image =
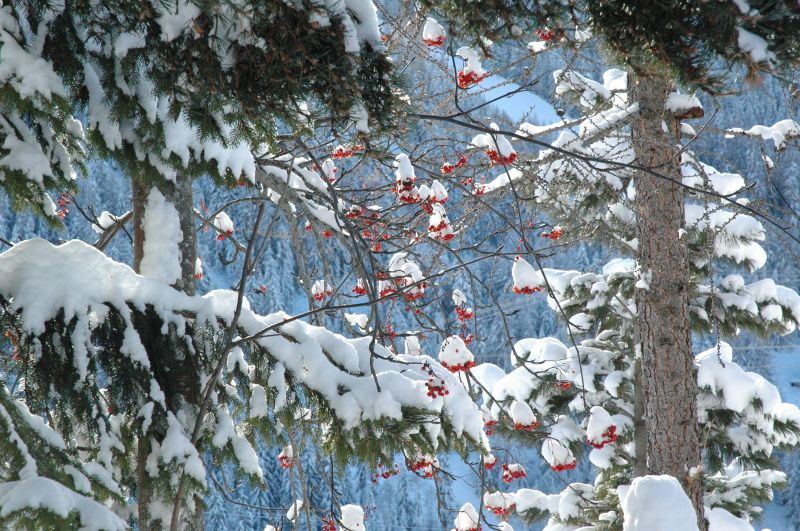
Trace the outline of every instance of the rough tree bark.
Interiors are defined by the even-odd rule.
[[[661,178],[643,171],[637,172],[635,205],[638,242],[637,258],[642,277],[649,287],[637,290],[637,314],[636,330],[641,352],[644,418],[647,436],[646,464],[648,474],[669,474],[679,479],[696,510],[700,529],[705,529],[703,514],[703,486],[701,476],[691,476],[690,469],[700,469],[702,462],[697,411],[697,386],[691,346],[691,332],[688,314],[689,276],[687,247],[679,232],[684,226],[684,191],[679,184],[681,179],[677,141],[664,126],[665,122],[673,130],[673,120],[665,111],[666,97],[675,87],[668,74],[654,69],[652,74],[638,76],[629,71],[629,92],[631,100],[639,103],[639,111],[632,124],[632,143],[638,164],[668,178]]]
[[[134,312],[133,321],[148,354],[155,378],[164,392],[167,409],[174,412],[187,405],[196,406],[200,400],[198,369],[191,353],[182,342],[161,332],[162,322],[151,309],[144,312]],[[189,177],[179,176],[175,183],[170,182],[158,183],[157,188],[177,210],[183,236],[180,246],[181,276],[171,287],[191,295],[195,294],[194,274],[196,255],[196,243],[192,181]],[[138,510],[139,528],[143,530],[156,530],[169,525],[169,521],[161,523],[153,520],[151,512],[152,485],[145,468],[146,460],[151,450],[149,440],[141,438],[138,445],[137,466]],[[132,184],[134,269],[139,273],[145,251],[145,232],[143,224],[149,192],[155,184],[133,179]],[[185,529],[198,531],[204,529],[204,519],[202,499],[195,499],[195,513],[186,522],[184,518]],[[158,439],[165,434],[154,434]]]

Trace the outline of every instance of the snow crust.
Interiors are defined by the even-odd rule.
[[[82,526],[81,529],[87,531],[120,531],[128,529],[126,522],[114,514],[112,510],[100,503],[78,493],[51,479],[39,476],[35,476],[13,481],[0,483],[0,518],[4,518],[18,511],[31,510],[45,510],[62,518],[66,518],[71,514],[77,514]]]
[[[167,284],[173,284],[181,278],[181,263],[180,244],[184,237],[181,228],[179,215],[173,204],[169,202],[157,188],[153,187],[149,192],[142,224],[145,237],[143,248],[143,256],[140,266],[142,275],[150,277]]]
[[[697,518],[690,500],[675,477],[664,475],[660,476],[646,476],[635,478],[630,486],[624,486],[617,489],[624,514],[623,531],[698,531]]]
[[[347,429],[354,429],[365,421],[384,418],[402,419],[404,408],[415,408],[429,412],[432,421],[426,427],[434,441],[444,436],[439,425],[442,418],[451,423],[456,433],[471,438],[488,448],[480,412],[456,377],[427,356],[394,356],[385,346],[375,346],[379,355],[371,364],[371,337],[349,339],[322,328],[313,326],[280,312],[263,316],[254,313],[246,300],[238,323],[245,334],[258,337],[255,341],[276,364],[268,382],[252,382],[278,389],[277,409],[286,398],[281,371],[287,371],[297,381],[320,395]],[[10,302],[12,311],[20,310],[21,328],[36,335],[44,332],[46,323],[63,310],[67,321],[77,317],[78,331],[74,334],[76,363],[85,368],[88,358],[91,324],[83,316],[94,313],[102,318],[111,306],[121,313],[125,326],[122,354],[145,367],[150,367],[147,355],[132,325],[128,304],[141,310],[150,304],[166,324],[174,324],[180,334],[185,328],[184,312],[194,314],[199,322],[207,322],[212,326],[231,322],[238,294],[224,289],[201,296],[190,297],[153,278],[137,275],[126,265],[114,261],[88,244],[76,240],[55,246],[43,240],[33,239],[22,242],[0,255],[0,295]],[[171,441],[175,444],[163,458],[195,465],[184,431],[174,418],[170,424]],[[427,361],[450,392],[447,396],[430,399],[426,385],[429,376],[420,366]],[[371,371],[372,364],[381,388],[378,392]],[[200,476],[202,462],[198,461],[193,470]],[[263,334],[263,330],[280,330],[281,334]]]

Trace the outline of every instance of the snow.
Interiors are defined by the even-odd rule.
[[[553,437],[548,437],[542,442],[541,453],[544,459],[550,466],[554,468],[575,463],[576,460],[567,443],[561,441]]]
[[[512,275],[513,285],[515,292],[528,293],[539,290],[539,292],[544,284],[544,279],[541,273],[533,268],[533,266],[521,257],[516,257],[512,269]]]
[[[517,512],[522,513],[533,509],[545,512],[557,512],[559,496],[558,494],[548,495],[534,489],[522,488],[517,491],[514,496]]]
[[[526,426],[530,426],[537,422],[536,416],[530,406],[524,402],[515,400],[510,405],[509,412],[515,425]]]
[[[574,70],[553,70],[553,77],[556,84],[555,96],[560,97],[569,92],[576,92],[579,96],[580,104],[585,107],[594,107],[597,103],[597,99],[607,100],[611,98],[611,92],[606,86],[588,78],[575,71]]]
[[[17,39],[22,39],[19,33],[20,29],[13,15],[11,6],[5,4],[0,11],[0,83],[4,85],[9,84],[24,100],[39,95],[50,101],[53,95],[66,98],[66,93],[63,83],[54,70],[50,62],[26,50],[18,43]]]
[[[750,136],[759,137],[766,141],[772,141],[776,149],[780,151],[784,148],[788,140],[800,137],[800,123],[794,120],[789,119],[785,119],[775,123],[771,126],[756,125],[747,130],[743,130],[739,128],[727,129],[732,133],[741,133]]]
[[[161,193],[157,188],[153,187],[149,192],[142,222],[142,226],[144,233],[143,255],[140,266],[141,274],[171,285],[180,280],[182,272],[181,263],[180,244],[183,240],[184,236],[181,229],[180,219],[176,209]]]
[[[671,92],[668,96],[665,105],[666,110],[674,114],[681,114],[696,108],[702,109],[702,106],[699,100],[696,96],[687,94],[682,94],[678,92]]]
[[[223,211],[216,214],[213,221],[214,226],[221,235],[232,235],[234,232],[234,226],[233,222],[226,212]]]
[[[256,341],[279,365],[291,372],[296,380],[314,390],[330,403],[333,412],[343,423],[346,429],[353,429],[363,421],[385,417],[399,420],[405,407],[420,408],[451,422],[456,432],[478,441],[486,441],[480,412],[456,378],[425,356],[406,358],[400,355],[395,363],[390,352],[382,346],[375,347],[380,357],[374,360],[374,368],[382,390],[377,392],[370,368],[371,338],[348,339],[323,329],[298,321],[285,322],[290,316],[281,312],[265,316],[256,315],[245,302],[239,323],[247,335],[254,335],[272,327],[281,329],[281,335],[264,335]],[[202,297],[191,297],[172,289],[155,279],[137,275],[127,266],[113,261],[94,248],[80,241],[73,241],[57,246],[35,239],[22,242],[0,255],[0,295],[13,301],[12,310],[23,310],[20,316],[22,328],[35,334],[44,333],[46,322],[63,309],[67,320],[110,305],[120,311],[126,326],[122,352],[144,366],[149,366],[147,356],[130,322],[128,303],[140,309],[149,303],[166,323],[174,323],[180,334],[186,324],[182,312],[194,313],[200,321],[206,320],[216,325],[217,318],[229,323],[236,305],[236,292],[214,291]],[[451,392],[448,396],[432,400],[427,395],[427,374],[420,370],[410,370],[404,361],[430,361]],[[169,457],[191,459],[181,439],[182,430],[174,423],[170,428],[176,446],[167,448]],[[274,370],[267,384],[277,389],[276,410],[285,402],[285,391],[280,392],[282,379]],[[79,337],[91,337],[88,322],[81,322],[85,330]],[[52,286],[47,290],[40,289],[44,285]]]
[[[545,41],[531,41],[526,46],[528,50],[535,54],[541,53],[549,48],[549,42]]]
[[[192,22],[201,12],[199,7],[189,1],[183,0],[178,0],[174,5],[170,4],[168,5],[157,3],[155,7],[158,14],[156,20],[161,28],[161,37],[163,41],[169,42],[180,36],[184,31],[189,30]]]
[[[225,405],[220,405],[217,410],[217,422],[212,442],[215,447],[222,448],[230,443],[236,457],[244,472],[263,480],[263,472],[260,466],[258,456],[250,443],[239,431],[235,426],[227,406]]]
[[[494,492],[488,492],[484,493],[483,500],[484,505],[491,509],[513,510],[513,507],[515,503],[515,497],[513,493],[504,493],[500,491],[496,491]]]
[[[484,133],[475,136],[472,140],[472,145],[479,148],[493,151],[506,159],[516,153],[507,138],[503,135],[496,133]],[[495,131],[500,130],[496,123],[491,123],[490,128]]]
[[[438,357],[442,364],[451,367],[464,366],[469,363],[474,361],[474,356],[468,348],[461,337],[457,336],[451,336],[445,339],[441,345]]]
[[[665,475],[659,476],[646,476],[635,478],[630,486],[622,486],[617,489],[624,515],[623,531],[698,531],[697,518],[691,502],[679,483],[674,477]]]
[[[610,414],[601,406],[591,406],[589,420],[586,428],[587,438],[591,443],[598,444],[602,444],[607,438],[603,436],[611,426],[616,426]]]
[[[737,26],[738,39],[737,42],[739,47],[744,53],[748,54],[753,62],[760,63],[764,62],[771,65],[775,61],[775,56],[773,52],[769,51],[767,41],[761,37],[753,33],[746,30],[740,26]]]
[[[687,204],[685,207],[686,227],[703,231],[711,230],[716,232],[714,239],[714,251],[716,256],[730,259],[738,263],[747,263],[755,269],[761,268],[765,265],[767,257],[763,248],[757,242],[765,239],[765,231],[763,225],[752,216],[720,209],[697,204]],[[744,242],[731,241],[731,237],[734,237]]]
[[[250,386],[251,396],[249,406],[250,406],[249,413],[250,418],[265,418],[268,414],[268,409],[266,395],[266,390],[262,385],[251,383]]]
[[[172,412],[167,412],[167,417],[168,427],[166,435],[160,445],[158,456],[165,463],[169,463],[173,461],[183,466],[184,473],[201,483],[205,484],[206,480],[206,470],[202,460],[199,455],[197,450],[190,440],[186,431]]]
[[[467,304],[467,299],[462,290],[454,289],[452,295],[452,299],[455,306],[463,306]]]
[[[92,224],[92,228],[96,233],[101,234],[110,228],[118,221],[119,217],[114,215],[107,211],[103,211],[97,218],[97,224]]]
[[[408,155],[401,153],[395,157],[394,165],[396,169],[395,172],[396,178],[398,182],[408,179],[415,181],[416,177],[414,170]]]
[[[345,320],[352,326],[357,327],[365,331],[368,329],[369,317],[368,315],[359,313],[345,313],[344,316]]]
[[[364,522],[365,516],[363,508],[358,505],[349,504],[341,507],[341,521],[344,531],[365,531],[366,529]]]
[[[100,78],[95,66],[88,62],[84,64],[83,83],[87,90],[88,94],[88,111],[87,122],[90,128],[96,129],[102,136],[105,143],[109,150],[113,151],[122,147],[122,135],[119,125],[112,117],[112,112],[106,101],[106,95],[100,80]]]
[[[756,385],[752,378],[740,367],[732,361],[732,350],[727,343],[721,342],[718,354],[716,347],[705,351],[696,356],[696,362],[698,366],[697,378],[699,387],[709,387],[713,393],[721,392],[724,399],[725,407],[740,413],[749,405],[756,393]]]
[[[294,522],[297,517],[298,517],[300,512],[303,508],[304,502],[303,500],[297,499],[290,507],[286,513],[286,517],[290,522]]]
[[[706,508],[705,516],[708,521],[708,531],[754,531],[753,526],[720,507],[716,507],[712,509]]]
[[[456,51],[456,55],[464,60],[466,64],[463,70],[466,73],[474,73],[479,78],[488,74],[482,67],[480,53],[476,50],[466,46],[462,46]]]
[[[456,531],[477,531],[479,528],[480,520],[477,511],[471,503],[466,503],[461,508],[457,514],[454,523]]]
[[[6,135],[3,144],[3,149],[9,152],[0,159],[0,165],[11,170],[21,171],[31,180],[39,184],[43,184],[44,178],[53,176],[49,158],[42,151],[40,146],[23,122],[13,124],[19,132],[23,134],[23,138],[18,138],[13,127],[8,124],[5,118],[0,117],[0,122]]]
[[[427,17],[422,34],[423,40],[437,42],[441,40],[445,37],[445,30],[433,17]]]
[[[0,518],[6,518],[19,511],[43,509],[62,518],[66,518],[73,514],[77,515],[81,524],[81,529],[87,531],[109,531],[124,530],[128,528],[125,522],[113,513],[111,509],[89,498],[79,494],[59,483],[48,478],[38,476],[34,476],[14,481],[0,483]]]

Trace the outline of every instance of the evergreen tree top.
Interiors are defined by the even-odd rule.
[[[458,23],[458,30],[467,36],[497,40],[527,36],[534,30],[546,31],[551,38],[571,39],[572,29],[588,27],[627,65],[645,74],[651,65],[665,65],[673,69],[682,82],[711,92],[720,90],[725,84],[731,66],[738,65],[746,67],[750,75],[796,65],[800,59],[800,6],[795,2],[777,2],[766,0],[736,0],[728,2],[709,2],[701,0],[684,0],[643,4],[635,0],[592,1],[510,0],[484,0],[469,2],[454,0],[424,0],[425,4]]]
[[[58,212],[44,190],[72,188],[86,141],[98,156],[115,159],[133,177],[174,179],[177,171],[193,176],[209,174],[230,184],[245,177],[254,182],[258,162],[275,148],[277,134],[305,130],[319,123],[343,130],[353,125],[357,133],[390,125],[394,112],[391,63],[386,56],[374,3],[355,0],[310,6],[296,1],[175,0],[152,2],[15,2],[0,9],[0,53],[3,65],[0,75],[0,127],[5,138],[0,160],[0,183],[18,206],[31,206],[54,220]],[[87,136],[71,113],[85,113],[88,124]]]

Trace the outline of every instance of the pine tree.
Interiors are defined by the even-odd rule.
[[[622,524],[617,487],[630,484],[640,460],[641,436],[651,432],[638,429],[637,391],[640,387],[637,322],[641,317],[640,292],[652,290],[652,277],[632,259],[613,259],[598,273],[535,268],[518,257],[511,274],[519,293],[548,291],[552,307],[567,323],[571,341],[566,344],[554,338],[517,340],[510,358],[517,368],[502,377],[480,364],[473,372],[492,430],[541,446],[544,457],[557,472],[575,466],[587,443],[594,447],[589,458],[600,470],[594,485],[572,484],[560,494],[548,495],[526,489],[516,491],[516,510],[529,520],[551,515],[551,525],[593,525],[617,530]],[[485,186],[486,193],[498,194],[516,184],[516,194],[535,199],[535,207],[546,211],[560,230],[541,234],[553,239],[593,237],[627,258],[637,256],[637,238],[641,233],[637,203],[640,188],[632,186],[641,169],[625,163],[634,156],[633,132],[625,129],[627,121],[642,111],[628,99],[626,72],[607,70],[602,85],[573,71],[555,72],[557,95],[580,98],[584,113],[576,122],[561,124],[559,128],[577,127],[577,134],[567,130],[536,158],[503,171]],[[735,268],[756,271],[764,266],[767,256],[760,244],[766,231],[737,195],[747,188],[741,175],[722,172],[699,161],[692,151],[686,150],[678,167],[680,182],[691,190],[682,209],[683,222],[674,232],[686,246],[689,283],[685,310],[695,333],[727,336],[750,330],[762,336],[792,333],[800,322],[798,294],[767,279],[747,284],[739,274],[720,275]],[[693,357],[691,383],[699,387],[696,405],[704,459],[691,474],[702,485],[703,506],[725,510],[747,520],[758,516],[758,504],[771,499],[772,487],[782,485],[787,477],[777,470],[772,449],[797,447],[800,418],[796,406],[781,403],[776,388],[759,376],[745,371],[734,362],[728,344],[722,343]],[[680,436],[676,442],[671,432],[658,441],[668,451],[686,451],[684,418],[666,427]],[[519,417],[523,402],[529,405],[542,429],[527,430]],[[519,128],[521,140],[547,127],[522,124]]]
[[[14,457],[1,477],[5,495],[20,498],[21,480],[38,479],[54,482],[42,495],[66,488],[71,506],[31,500],[4,507],[3,525],[17,526],[32,522],[119,528],[122,521],[109,510],[94,510],[96,501],[117,501],[122,515],[127,501],[136,500],[139,514],[129,516],[140,528],[203,529],[202,496],[207,489],[204,453],[211,453],[213,465],[235,464],[240,475],[258,484],[263,476],[254,447],[256,438],[286,444],[281,427],[297,425],[343,463],[355,455],[373,463],[399,452],[442,446],[484,445],[476,409],[458,388],[446,401],[427,396],[425,359],[393,360],[386,349],[364,340],[349,340],[279,313],[260,317],[243,298],[261,237],[264,201],[286,204],[273,190],[340,230],[338,210],[309,199],[306,184],[322,179],[312,164],[278,152],[279,133],[310,134],[315,122],[364,134],[391,126],[397,101],[390,91],[392,75],[372,4],[357,1],[314,7],[277,2],[150,2],[111,4],[28,2],[3,7],[3,121],[7,124],[2,186],[18,206],[32,206],[57,220],[58,212],[44,192],[72,186],[86,144],[94,155],[114,160],[132,180],[132,216],[95,220],[109,234],[133,218],[133,270],[78,241],[55,246],[39,240],[21,242],[0,257],[0,319],[17,357],[10,368],[21,384],[4,395],[5,411],[29,407],[36,415],[5,419],[6,448]],[[236,290],[195,298],[196,228],[192,181],[207,174],[220,185],[244,185],[260,208],[239,245],[245,252],[242,280]],[[33,467],[31,456],[54,454],[53,445],[76,471],[70,478],[48,466]],[[223,211],[201,223],[214,228],[222,240],[234,238]],[[57,280],[65,289],[43,294],[25,287],[46,281]],[[39,414],[70,444],[61,444],[44,434]],[[85,112],[89,133],[85,136],[72,111]],[[313,411],[315,424],[301,427],[308,411]],[[319,371],[307,374],[306,363]]]
[[[800,12],[785,4],[758,2],[712,6],[705,2],[667,2],[641,13],[635,2],[482,2],[467,4],[445,0],[425,2],[450,18],[467,34],[491,40],[517,37],[534,28],[544,41],[570,39],[572,27],[585,24],[601,37],[604,45],[629,68],[630,96],[639,104],[639,113],[631,123],[634,160],[642,169],[637,180],[640,191],[635,202],[639,221],[637,259],[652,290],[638,295],[637,342],[642,358],[644,422],[640,427],[647,430],[647,447],[640,459],[651,473],[675,473],[692,499],[700,527],[704,529],[701,480],[687,474],[699,466],[699,437],[693,417],[697,391],[692,373],[690,326],[687,311],[689,276],[685,260],[687,252],[676,231],[683,225],[683,192],[677,182],[680,175],[674,144],[677,130],[662,135],[662,119],[670,129],[675,122],[666,117],[666,97],[675,87],[676,80],[710,91],[724,86],[725,77],[711,72],[718,63],[745,65],[753,74],[800,62],[800,41],[796,36],[800,21]],[[667,428],[677,422],[686,423],[686,438]]]

